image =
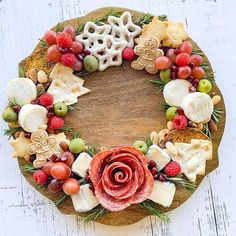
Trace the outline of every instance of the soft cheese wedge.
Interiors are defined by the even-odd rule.
[[[200,92],[195,92],[187,95],[183,100],[181,105],[182,109],[183,107],[184,113],[187,117],[187,118],[196,123],[207,123],[211,118],[214,106],[211,98],[208,94]]]
[[[92,159],[92,157],[88,154],[85,152],[83,152],[80,154],[79,155],[75,161],[72,166],[72,172],[73,172],[78,175],[82,177],[85,177],[86,175],[86,171],[89,167],[90,163]]]
[[[189,94],[189,88],[192,86],[190,82],[186,80],[181,79],[177,79],[169,82],[165,85],[163,91],[163,95],[165,100],[168,105],[177,107],[181,107],[182,100],[183,100],[185,96]]]
[[[146,155],[146,157],[148,161],[151,160],[156,161],[154,162],[158,165],[157,166],[158,171],[162,170],[171,159],[167,152],[166,152],[157,145],[154,145],[150,146]]]
[[[6,91],[7,91],[7,96],[10,101],[13,101],[17,103],[17,105],[21,106],[31,103],[32,100],[36,99],[37,95],[37,91],[36,86],[33,81],[27,78],[18,78],[13,80],[12,80],[8,83]]]
[[[80,189],[79,193],[76,194],[71,196],[71,197],[73,204],[75,210],[79,212],[86,212],[92,209],[99,204],[98,200],[96,198],[93,193],[89,188],[89,184],[85,184],[80,187]]]
[[[149,199],[165,207],[170,207],[173,201],[176,190],[176,188],[174,184],[170,182],[162,182],[157,180],[157,181],[154,182],[154,185],[153,190],[150,196],[149,195]]]
[[[47,115],[48,112],[46,108],[42,106],[38,105],[29,104],[25,104],[21,109],[19,113],[18,120],[18,121],[20,125],[26,132],[30,132],[30,133],[34,132],[38,129],[43,125],[47,125],[48,120]]]
[[[206,161],[212,159],[212,142],[207,140],[197,139],[193,139],[192,138],[191,143],[173,143],[176,148],[178,152],[174,154],[170,152],[171,159],[180,163],[182,172],[190,181],[195,182],[196,180],[197,175],[205,175],[205,173]]]

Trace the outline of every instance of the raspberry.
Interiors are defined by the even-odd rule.
[[[45,93],[43,94],[38,98],[39,102],[40,105],[46,107],[52,105],[53,103],[54,98],[53,97],[50,93]]]
[[[184,115],[184,110],[180,107],[178,107],[177,110],[178,115]]]
[[[36,173],[35,171],[33,176],[34,178],[37,182],[37,183],[42,185],[45,184],[48,178],[48,175],[42,170],[37,170]]]
[[[135,54],[133,48],[130,48],[129,47],[125,48],[122,52],[122,58],[129,61],[133,61],[135,56]]]
[[[173,162],[170,162],[165,166],[164,171],[166,175],[170,177],[174,177],[180,174],[181,170],[181,167],[179,163],[175,161],[171,161]]]
[[[46,32],[45,31],[44,38],[47,44],[52,45],[57,43],[57,39],[56,41],[57,36],[56,32],[55,32],[51,30],[50,30]]]
[[[72,46],[72,42],[73,42],[70,34],[69,34],[65,32],[60,32],[59,34],[58,32],[57,39],[57,43],[59,47],[68,48],[70,48]]]
[[[185,66],[189,64],[190,62],[190,58],[189,54],[185,53],[181,53],[176,56],[176,60],[175,61],[178,66]]]
[[[176,130],[178,130],[185,129],[187,126],[188,121],[186,117],[183,115],[176,115],[173,120],[173,125]]]
[[[76,56],[74,54],[70,53],[66,53],[61,56],[61,60],[60,60],[63,65],[66,66],[70,67],[73,66],[76,62]]]
[[[54,116],[50,118],[48,124],[48,128],[53,130],[62,128],[64,125],[64,121],[61,117],[55,116]]]

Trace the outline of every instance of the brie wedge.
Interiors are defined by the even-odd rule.
[[[162,182],[157,180],[157,181],[154,182],[154,185],[153,190],[150,196],[149,195],[149,199],[165,207],[170,207],[173,201],[176,189],[175,185],[173,183],[169,182]]]
[[[71,197],[73,204],[75,210],[79,212],[86,212],[92,209],[99,204],[98,200],[96,198],[93,193],[89,188],[89,184],[85,184],[80,187],[80,189],[79,193],[72,195]]]
[[[147,152],[146,157],[148,161],[151,160],[153,160],[157,165],[157,167],[158,171],[162,170],[171,159],[167,152],[166,152],[157,145],[153,145],[151,146],[150,146]]]

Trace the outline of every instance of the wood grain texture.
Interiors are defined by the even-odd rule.
[[[65,120],[66,124],[75,130],[79,130],[87,143],[101,147],[111,148],[126,145],[131,145],[137,139],[146,140],[152,131],[158,131],[164,129],[167,123],[164,111],[160,108],[164,100],[160,87],[148,81],[157,79],[157,75],[150,75],[145,70],[141,71],[136,71],[131,68],[129,63],[125,63],[121,67],[111,67],[102,72],[98,72],[92,73],[84,77],[85,81],[84,86],[92,90],[90,93],[78,98],[78,103],[79,109],[67,115]],[[96,220],[99,223],[116,226],[134,224],[150,214],[138,205],[134,205],[120,212],[112,212]],[[45,55],[45,51],[39,42],[32,54],[21,62],[20,66],[27,69],[26,73],[32,69],[41,70],[48,64],[47,72],[49,77],[50,72],[54,65],[46,63]],[[225,114],[224,112],[217,131],[213,133],[213,160],[207,162],[206,169],[206,175],[214,170],[218,165],[218,148],[223,134],[225,123]],[[113,7],[109,7],[96,10],[82,17],[60,23],[64,25],[70,24],[77,27],[79,22],[85,22],[89,19],[94,19],[102,17],[112,8],[117,11],[129,11],[137,16],[141,15],[142,13],[128,9]],[[191,195],[182,188],[177,185],[177,190],[172,204],[169,209],[157,204],[158,209],[163,212],[168,212],[182,205]],[[64,214],[77,214],[81,216],[87,215],[87,213],[79,213],[75,211],[72,202],[70,197],[57,208]],[[33,187],[38,189],[32,174],[27,172],[22,173]],[[52,194],[48,191],[39,191],[44,195],[50,199],[56,199],[59,195]],[[205,54],[203,63],[208,65],[210,69],[206,73],[213,73],[210,64]],[[223,99],[217,107],[225,112],[224,100]],[[222,96],[218,87],[214,84],[213,92]],[[196,183],[198,187],[205,176],[198,176]],[[19,166],[26,162],[22,158],[18,158]],[[194,50],[200,50],[200,48],[194,43]]]
[[[7,126],[1,121],[1,138],[0,146],[1,154],[0,177],[0,235],[72,235],[101,235],[105,236],[128,235],[142,235],[146,236],[153,235],[175,236],[200,235],[218,236],[235,235],[236,207],[234,203],[236,174],[234,164],[234,148],[236,137],[235,128],[236,113],[234,108],[236,97],[235,89],[236,85],[235,59],[234,58],[235,44],[236,31],[232,27],[235,17],[236,2],[232,0],[227,1],[217,0],[175,0],[159,0],[155,1],[145,0],[130,1],[114,0],[113,5],[123,6],[155,14],[167,14],[171,20],[186,22],[189,34],[199,43],[208,56],[216,73],[217,83],[224,95],[227,111],[227,117],[226,128],[219,152],[220,162],[219,168],[203,180],[200,187],[186,203],[169,214],[172,220],[170,224],[161,223],[156,217],[148,217],[134,225],[122,227],[110,227],[95,223],[84,225],[79,217],[60,214],[51,202],[34,190],[21,176],[16,160],[11,158],[11,150],[6,137],[2,136],[2,130]],[[59,22],[68,19],[80,16],[94,9],[112,4],[107,0],[96,1],[74,0],[45,0],[39,1],[21,0],[17,1],[9,0],[1,0],[0,5],[0,49],[1,53],[0,76],[1,111],[6,103],[5,84],[11,79],[17,77],[17,64],[24,56],[28,56],[44,31]]]

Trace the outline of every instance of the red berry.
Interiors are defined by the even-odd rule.
[[[50,160],[53,162],[57,162],[55,161],[59,158],[58,155],[54,154],[53,154],[52,155],[50,158]]]
[[[13,106],[13,108],[14,112],[19,113],[21,108],[22,107],[15,105],[17,106]]]
[[[46,32],[45,31],[44,38],[47,44],[52,45],[57,43],[56,39],[57,35],[56,32],[55,32],[51,30],[50,30]]]
[[[189,76],[187,80],[191,82],[191,84],[194,80],[194,78],[191,74],[191,76]]]
[[[193,46],[192,47],[192,43],[188,41],[186,41],[182,43],[180,47],[180,51],[183,53],[187,53],[187,54],[191,55]]]
[[[35,99],[31,101],[31,104],[38,104],[39,102],[39,100],[37,99]]]
[[[158,180],[162,182],[165,181],[165,178],[163,174],[158,174],[157,177]]]
[[[191,55],[190,60],[190,61],[194,66],[198,66],[202,64],[203,58],[199,55]]]
[[[80,54],[78,53],[82,52],[83,48],[83,44],[82,43],[77,41],[73,41],[72,44],[71,48],[73,49],[75,54]]]
[[[152,160],[151,159],[148,163],[148,168],[151,169],[152,169],[152,168],[157,166],[155,162]]]
[[[157,173],[157,168],[153,167],[151,170],[152,175],[155,176]]]
[[[81,53],[85,56],[88,55],[92,54],[91,53],[88,49],[84,48]]]
[[[198,66],[196,68],[195,66],[192,70],[191,75],[196,79],[200,80],[205,77],[205,72],[203,68]]]
[[[124,60],[133,61],[135,57],[135,54],[133,48],[126,47],[122,52],[122,57]]]
[[[58,45],[51,45],[47,50],[47,59],[51,62],[57,62],[59,61],[61,57],[61,53],[59,49]]]
[[[193,69],[195,65],[193,63],[189,63],[188,67],[189,66],[192,70]]]
[[[48,178],[48,175],[42,170],[37,170],[36,173],[35,171],[33,176],[34,178],[37,182],[37,183],[43,185],[41,184],[45,184]]]
[[[177,55],[181,53],[180,49],[178,48],[177,47],[174,51],[175,55]]]
[[[184,110],[180,107],[178,107],[177,110],[178,115],[184,115]]]
[[[181,53],[176,56],[176,60],[175,61],[178,66],[185,66],[189,64],[190,62],[190,56],[186,53]]]
[[[65,32],[69,34],[71,37],[73,41],[75,38],[76,33],[75,28],[69,25],[68,25],[64,27],[63,32]]]
[[[24,137],[27,138],[31,138],[31,133],[25,132]]]
[[[45,92],[47,93],[42,94],[38,99],[39,100],[39,104],[42,106],[47,107],[53,104],[53,100],[54,100],[53,96],[49,93]]]
[[[71,35],[65,32],[60,32],[59,34],[58,32],[57,39],[57,43],[59,47],[68,48],[70,48],[72,45],[72,40]]]
[[[196,89],[199,83],[199,80],[195,79],[192,83],[192,84]]]
[[[186,117],[183,115],[176,115],[173,120],[173,125],[176,130],[178,130],[185,129],[187,126],[188,121]]]
[[[48,112],[47,114],[47,118],[49,118],[49,119],[53,117],[55,114],[52,112]]]
[[[183,66],[178,68],[177,77],[180,79],[184,79],[188,78],[191,74],[191,68],[188,66]]]
[[[179,163],[175,161],[171,161],[173,162],[169,162],[164,169],[165,174],[170,177],[174,177],[179,175],[181,171],[181,167]]]
[[[73,70],[77,71],[81,71],[83,69],[83,65],[82,61],[81,61],[77,59],[76,60],[76,61],[74,65],[72,67]]]
[[[76,58],[74,54],[70,53],[66,53],[62,55],[60,60],[63,65],[66,66],[70,67],[74,65],[76,62]]]
[[[55,106],[51,105],[47,107],[48,112],[53,112],[54,111],[54,107]]]
[[[48,128],[53,130],[62,128],[64,125],[64,119],[63,121],[62,117],[54,116],[53,117],[49,119],[48,126]]]

